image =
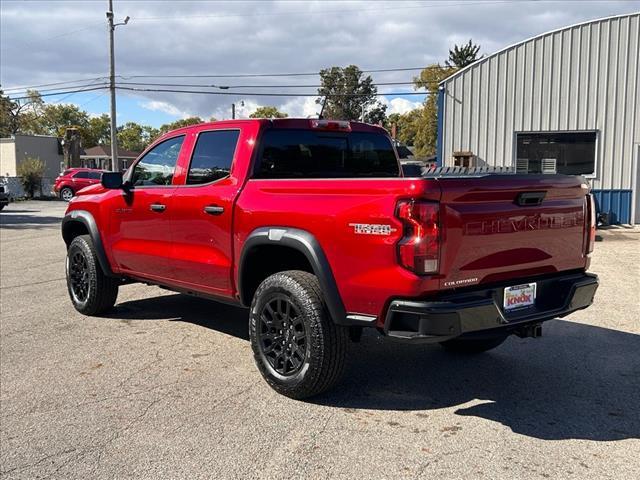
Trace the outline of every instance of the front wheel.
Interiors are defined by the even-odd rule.
[[[467,339],[463,338],[450,340],[439,343],[442,347],[449,351],[458,353],[473,354],[481,353],[495,348],[502,344],[509,336],[501,335],[493,337],[478,339]]]
[[[72,199],[74,195],[73,190],[69,187],[64,187],[60,192],[60,198],[65,201],[68,202]]]
[[[260,372],[270,386],[278,392],[292,398],[301,399],[316,395],[329,389],[339,380],[344,369],[349,338],[348,329],[333,322],[327,310],[317,278],[313,274],[302,271],[285,271],[270,276],[261,283],[254,296],[251,307],[249,326],[250,338],[256,364]]]
[[[93,243],[89,235],[81,235],[74,238],[67,251],[66,268],[66,276],[68,291],[74,307],[79,312],[86,315],[98,315],[106,312],[114,306],[118,295],[119,283],[118,279],[105,275],[98,261]]]

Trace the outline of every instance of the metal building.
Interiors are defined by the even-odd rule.
[[[522,172],[582,174],[590,181],[601,211],[608,213],[611,223],[640,223],[640,12],[585,22],[536,36],[492,54],[457,72],[440,84],[438,126],[438,162],[442,165],[511,166]]]

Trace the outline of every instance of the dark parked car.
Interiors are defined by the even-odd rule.
[[[0,210],[1,210],[6,206],[8,205],[10,200],[7,192],[5,186],[0,185]]]

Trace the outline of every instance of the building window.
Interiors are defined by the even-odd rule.
[[[573,175],[591,175],[595,173],[595,163],[596,131],[588,131],[584,132],[552,132],[516,133],[516,167],[518,172],[527,173],[555,173]]]

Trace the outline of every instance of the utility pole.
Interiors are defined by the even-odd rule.
[[[117,147],[116,102],[115,79],[115,66],[114,43],[114,34],[115,28],[113,18],[113,4],[112,0],[108,0],[109,5],[109,9],[106,15],[108,20],[109,38],[109,51],[110,73],[110,113],[111,147],[111,170],[116,172],[117,162]]]
[[[236,117],[236,104],[234,103],[232,103],[232,119],[235,119]],[[245,105],[244,101],[240,101],[239,105],[242,107],[246,106]]]
[[[111,141],[111,171],[119,171],[117,152],[117,130],[116,107],[115,65],[114,42],[114,34],[116,26],[121,25],[126,25],[130,19],[127,15],[123,23],[114,24],[113,0],[108,0],[108,9],[106,16],[108,21],[109,39],[109,55],[110,69],[109,73],[110,85],[110,119]]]

